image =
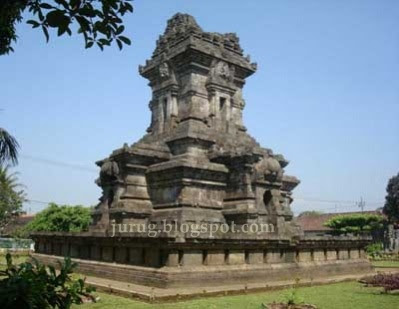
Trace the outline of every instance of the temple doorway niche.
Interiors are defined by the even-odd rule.
[[[272,190],[266,190],[264,193],[263,197],[263,201],[266,208],[268,208],[270,205],[273,197],[271,191]]]
[[[114,192],[111,188],[108,192],[107,203],[108,208],[111,208],[112,204],[114,200]]]

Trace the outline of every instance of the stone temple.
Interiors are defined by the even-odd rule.
[[[293,219],[291,208],[292,191],[300,183],[296,177],[286,175],[284,169],[289,163],[282,155],[260,146],[247,131],[242,118],[245,102],[241,93],[246,80],[258,68],[243,52],[236,33],[223,34],[203,31],[192,16],[178,13],[168,21],[164,34],[159,37],[151,59],[139,68],[139,73],[148,80],[152,91],[150,103],[151,121],[146,134],[137,142],[113,151],[109,157],[97,162],[101,170],[97,183],[102,189],[101,201],[92,213],[93,221],[90,231],[82,233],[38,233],[33,236],[36,242],[36,257],[49,264],[64,256],[70,256],[78,261],[81,272],[103,277],[160,288],[221,285],[234,283],[269,282],[299,278],[322,278],[336,275],[365,273],[371,268],[364,255],[364,246],[368,243],[367,239],[351,237],[329,237],[307,238]],[[150,226],[157,232],[155,236],[136,226]],[[193,233],[182,226],[203,227]]]

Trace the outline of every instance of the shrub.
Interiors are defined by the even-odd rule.
[[[58,205],[54,203],[50,203],[48,207],[36,215],[35,218],[20,231],[18,236],[26,238],[29,233],[38,231],[59,232],[79,232],[87,230],[91,221],[90,208],[79,205],[74,206],[64,205]]]
[[[399,290],[399,273],[395,273],[393,274],[378,274],[374,276],[370,277],[363,278],[359,281],[362,283],[367,285],[366,286],[384,287],[383,288],[385,293],[395,290]]]
[[[0,308],[5,309],[12,309],[16,308],[21,309],[44,309],[53,308],[66,309],[70,308],[72,304],[80,304],[87,298],[93,301],[95,300],[91,293],[95,288],[85,286],[85,281],[82,279],[72,280],[71,275],[77,263],[72,263],[69,258],[65,258],[64,263],[59,263],[60,268],[58,275],[54,267],[41,264],[36,260],[32,259],[33,262],[26,262],[19,265],[13,265],[11,255],[7,254],[6,258],[7,262],[7,267],[5,271],[0,271],[0,276],[6,276],[0,282]]]
[[[365,247],[368,256],[372,259],[376,260],[377,259],[381,259],[381,258],[383,255],[383,244],[380,242],[376,242],[378,243],[373,243]]]
[[[345,234],[349,233],[358,234],[374,231],[382,228],[384,220],[383,216],[379,215],[371,214],[353,214],[349,215],[341,215],[335,216],[323,224],[332,229],[334,233],[339,234]]]

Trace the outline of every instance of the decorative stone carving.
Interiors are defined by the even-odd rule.
[[[167,63],[165,62],[163,62],[159,67],[159,73],[161,78],[169,78],[170,75],[169,71],[169,67]]]
[[[120,172],[117,162],[107,159],[100,163],[101,167],[100,172],[100,176],[96,181],[96,182],[99,186],[107,184],[116,180],[117,180]]]
[[[230,80],[231,79],[231,75],[229,67],[227,63],[220,61],[217,65],[216,70],[217,74],[222,78],[226,80]]]

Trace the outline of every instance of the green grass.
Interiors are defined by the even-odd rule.
[[[18,265],[18,264],[26,262],[29,256],[30,255],[14,255],[16,256],[12,256],[13,264]],[[0,254],[0,271],[4,271],[6,268],[7,263],[6,262],[6,258],[5,254]],[[0,279],[2,278],[1,276]]]
[[[304,301],[315,305],[322,309],[345,309],[349,308],[354,309],[399,309],[399,294],[381,294],[381,289],[365,287],[357,282],[346,282],[320,286],[297,288],[297,295]],[[188,301],[165,304],[150,304],[130,299],[103,293],[95,293],[101,298],[97,303],[72,306],[73,309],[106,309],[110,308],[121,309],[144,309],[159,308],[163,309],[186,308],[194,309],[211,308],[261,308],[261,303],[270,303],[274,301],[278,302],[286,300],[292,289],[285,289],[287,290],[273,291],[253,294],[234,296],[204,298]],[[373,265],[377,267],[399,267],[399,261],[374,261]],[[16,264],[25,262],[28,256],[13,256],[13,262]],[[5,260],[5,255],[0,255],[0,269],[4,268]]]
[[[356,282],[346,282],[342,283],[318,286],[298,288],[297,295],[307,303],[311,303],[322,309],[399,309],[399,294],[381,294],[381,289],[365,287]],[[153,308],[170,309],[188,308],[192,309],[213,308],[261,308],[261,303],[270,303],[274,301],[284,301],[291,290],[285,290],[275,291],[244,295],[221,297],[206,298],[182,302],[166,304],[149,304],[121,297],[100,293],[96,293],[101,297],[97,303],[80,305],[76,305],[71,308],[75,309],[106,309],[110,308],[127,309],[149,309]]]
[[[382,261],[372,261],[372,265],[376,267],[387,268],[399,268],[399,261],[393,261],[386,260]]]

